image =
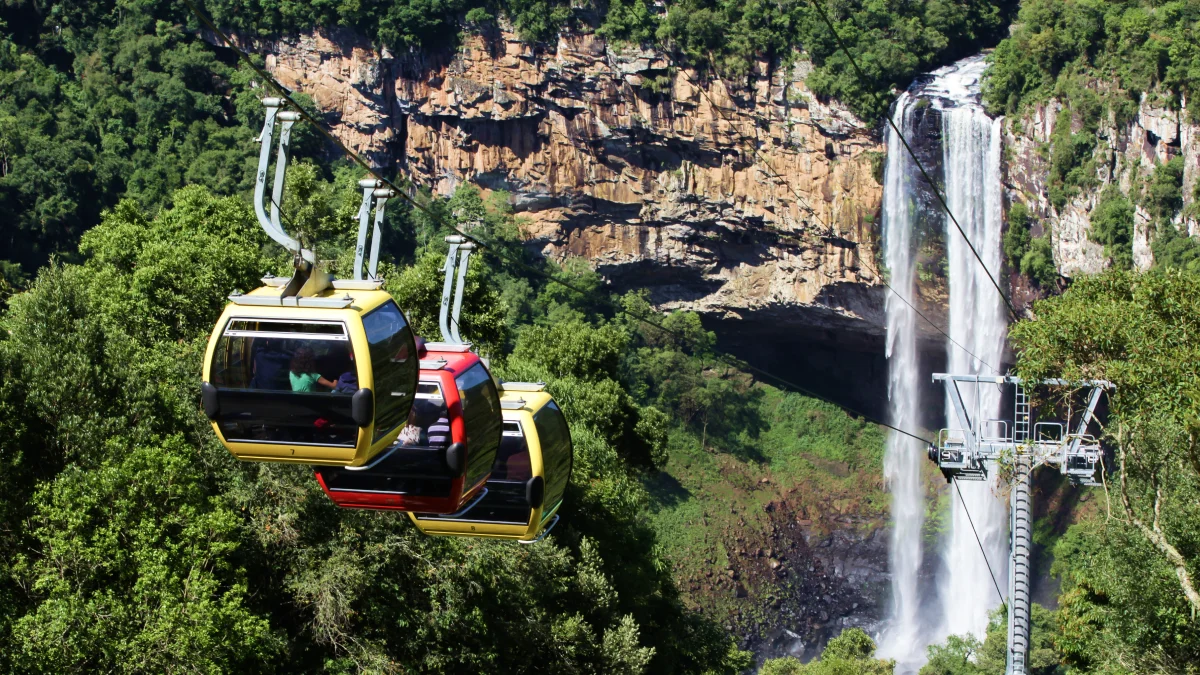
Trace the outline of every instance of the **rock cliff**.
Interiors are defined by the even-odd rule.
[[[1061,209],[1054,209],[1048,198],[1049,161],[1047,149],[1063,102],[1056,99],[1036,107],[1016,123],[1006,122],[1006,147],[1005,178],[1010,200],[1024,201],[1043,220],[1035,235],[1039,235],[1047,228],[1051,231],[1055,261],[1061,274],[1068,277],[1101,271],[1109,265],[1102,246],[1088,239],[1091,214],[1104,187],[1115,182],[1128,195],[1135,196],[1156,165],[1179,155],[1184,159],[1183,192],[1185,210],[1194,199],[1194,187],[1200,175],[1200,125],[1187,122],[1185,112],[1156,106],[1144,95],[1137,112],[1129,122],[1119,125],[1111,115],[1100,122],[1094,154],[1096,186],[1082,190]],[[1135,265],[1146,270],[1153,262],[1150,244],[1154,235],[1150,216],[1144,208],[1136,206],[1133,250]],[[1190,234],[1197,235],[1197,224],[1177,215],[1175,223],[1186,227]],[[1079,132],[1079,119],[1074,119],[1072,132]]]
[[[800,58],[788,69],[761,62],[745,87],[728,85],[711,73],[679,68],[658,51],[615,47],[592,35],[563,35],[555,45],[530,46],[508,32],[466,37],[455,52],[378,53],[360,38],[344,32],[317,33],[245,45],[265,56],[267,68],[283,85],[311,96],[341,139],[379,164],[447,196],[463,181],[510,193],[513,206],[526,219],[529,242],[553,258],[584,257],[617,287],[648,288],[659,306],[695,309],[713,318],[764,316],[815,336],[830,329],[856,333],[881,346],[882,304],[874,263],[882,188],[878,179],[882,146],[873,130],[835,103],[820,103],[803,85],[810,66]]]

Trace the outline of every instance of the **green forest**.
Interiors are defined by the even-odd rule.
[[[220,445],[199,405],[198,379],[207,338],[231,291],[255,288],[264,272],[288,273],[291,258],[258,227],[250,201],[264,88],[234,53],[203,41],[185,4],[155,0],[5,1],[0,13],[0,470],[9,481],[0,501],[0,672],[742,673],[757,665],[738,633],[765,629],[780,606],[779,585],[705,580],[733,569],[729,537],[769,532],[778,495],[792,494],[804,508],[886,519],[882,428],[835,406],[762,381],[724,353],[695,312],[658,312],[645,292],[616,293],[582,260],[556,264],[528,252],[508,195],[464,185],[420,211],[393,200],[385,229],[385,286],[421,335],[435,336],[446,233],[472,222],[491,248],[471,261],[462,330],[506,380],[544,381],[568,415],[576,455],[559,529],[537,546],[423,536],[396,514],[337,509],[303,466],[238,462]],[[1195,0],[924,0],[841,0],[826,2],[471,0],[209,0],[199,4],[219,25],[248,35],[275,36],[321,27],[350,29],[393,51],[449,49],[465,34],[511,24],[530,45],[547,50],[560,31],[595,32],[616,45],[657,46],[679,63],[736,85],[757,69],[811,59],[808,87],[876,124],[915,75],[993,46],[983,97],[990,112],[1018,117],[1054,98],[1072,103],[1046,151],[1053,208],[1098,187],[1095,163],[1101,125],[1131,119],[1142,96],[1200,120],[1200,3]],[[1009,335],[1022,377],[1104,378],[1116,384],[1103,434],[1116,453],[1109,485],[1091,489],[1070,523],[1041,523],[1038,537],[1061,588],[1056,609],[1035,607],[1031,673],[1200,673],[1200,370],[1200,243],[1173,224],[1186,216],[1182,158],[1154,165],[1129,189],[1101,189],[1088,235],[1112,262],[1109,272],[1063,280],[1055,267],[1049,236],[1033,237],[1036,213],[1014,202],[1003,244],[1007,265],[1040,288],[1040,298]],[[283,208],[343,275],[350,269],[360,170],[299,123]],[[766,675],[833,675],[892,672],[865,631],[850,628],[808,664],[787,656],[760,664]],[[931,648],[922,675],[997,675],[1004,672],[1006,615],[1000,610],[983,640],[956,636]],[[1134,271],[1134,222],[1140,208],[1154,227],[1152,270]],[[821,14],[825,12],[866,75],[853,68]]]

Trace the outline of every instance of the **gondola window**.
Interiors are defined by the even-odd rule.
[[[404,317],[394,302],[389,301],[363,317],[363,323],[369,345],[371,364],[373,370],[375,402],[375,429],[373,441],[377,441],[404,423],[409,414],[413,401],[405,392],[414,390],[419,367],[416,355],[413,334]]]
[[[355,446],[358,429],[351,415],[351,396],[325,390],[293,391],[290,374],[299,369],[306,375],[334,379],[352,364],[346,326],[338,321],[314,322],[275,321],[250,318],[234,318],[229,321],[214,350],[210,376],[221,397],[221,414],[217,421],[226,440],[241,442],[310,445]]]

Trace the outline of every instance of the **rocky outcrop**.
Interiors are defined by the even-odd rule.
[[[1057,99],[1036,107],[1016,123],[1006,122],[1006,148],[1005,177],[1010,199],[1025,202],[1043,221],[1034,234],[1040,236],[1042,227],[1051,230],[1055,261],[1064,277],[1098,272],[1109,266],[1102,247],[1089,239],[1090,217],[1105,186],[1116,182],[1127,195],[1136,195],[1157,164],[1182,155],[1184,162],[1184,206],[1192,204],[1195,185],[1200,174],[1200,125],[1187,122],[1185,112],[1155,106],[1146,95],[1129,123],[1118,125],[1112,117],[1101,122],[1097,135],[1098,143],[1094,153],[1097,187],[1082,190],[1061,209],[1054,208],[1048,197],[1049,159],[1048,147],[1063,103]],[[1140,205],[1136,208],[1133,247],[1135,264],[1143,270],[1154,263],[1150,245],[1154,235],[1150,216]],[[1196,222],[1183,222],[1183,216],[1178,216],[1175,224],[1185,226],[1190,234],[1197,234]],[[1073,130],[1079,131],[1077,118]]]
[[[648,288],[659,306],[691,308],[722,319],[766,312],[806,331],[849,330],[878,338],[882,333],[882,298],[873,269],[882,189],[876,175],[883,148],[874,132],[840,106],[818,101],[803,84],[810,66],[800,58],[790,69],[760,62],[745,86],[732,86],[708,73],[678,67],[657,51],[616,47],[593,35],[563,35],[555,45],[531,46],[507,32],[467,37],[455,52],[378,53],[358,37],[338,31],[246,45],[266,55],[267,69],[285,86],[312,96],[339,138],[372,160],[446,196],[464,181],[509,193],[530,241],[551,258],[584,257],[618,287]],[[869,292],[844,292],[848,284]]]

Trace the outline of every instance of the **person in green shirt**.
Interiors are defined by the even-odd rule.
[[[315,357],[311,348],[301,347],[295,351],[290,363],[289,377],[292,391],[297,392],[312,392],[317,391],[317,384],[332,389],[336,383],[321,376],[316,370]]]

